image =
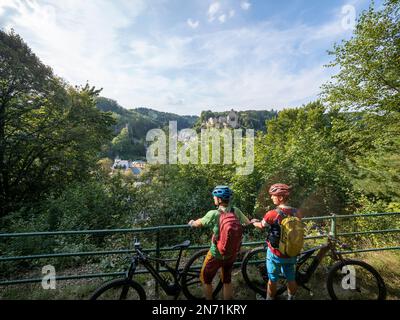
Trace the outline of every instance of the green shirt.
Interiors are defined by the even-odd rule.
[[[204,217],[200,219],[202,225],[207,227],[211,227],[214,235],[217,236],[219,235],[219,218],[220,214],[219,210],[214,210],[210,210]],[[218,249],[215,243],[211,242],[211,247],[210,249],[211,253],[215,258],[220,259],[226,259],[230,257],[223,257],[218,250]],[[234,207],[233,206],[235,215],[237,216],[241,224],[245,224],[247,223],[247,219],[245,215],[243,214],[241,210],[236,207]],[[220,206],[220,210],[226,212],[230,212],[229,208],[227,208]]]

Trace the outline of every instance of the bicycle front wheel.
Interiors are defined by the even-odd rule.
[[[200,274],[204,261],[209,249],[205,249],[199,251],[193,255],[185,266],[183,272],[181,282],[182,287],[182,291],[187,299],[194,300],[204,300],[205,298],[203,290],[203,286],[200,280]],[[213,297],[216,298],[218,294],[221,290],[223,285],[219,277],[215,277],[212,284],[214,289],[213,293]]]
[[[114,280],[105,284],[96,290],[91,297],[90,300],[146,300],[146,294],[142,286],[136,282],[128,279],[117,279],[119,280]]]
[[[327,289],[331,299],[336,300],[384,300],[386,297],[386,286],[380,274],[371,266],[363,261],[353,260],[345,260],[337,262],[333,265],[328,274],[327,285]]]

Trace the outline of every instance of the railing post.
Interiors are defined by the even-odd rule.
[[[331,214],[332,218],[331,219],[331,225],[330,232],[330,236],[335,237],[336,237],[337,233],[336,226],[336,216],[335,214]]]
[[[159,259],[160,257],[160,229],[161,228],[157,227],[156,242],[156,258]],[[157,281],[156,280],[155,290],[155,294],[157,299],[159,299],[159,286]],[[158,262],[157,261],[156,266],[157,273],[159,273],[160,269],[160,266]]]

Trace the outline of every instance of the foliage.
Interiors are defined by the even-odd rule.
[[[71,87],[55,76],[50,68],[42,64],[20,37],[13,32],[6,33],[0,30],[0,163],[2,163],[0,171],[0,218],[28,203],[34,203],[50,192],[57,193],[73,181],[85,179],[96,158],[101,146],[110,136],[109,126],[113,123],[110,115],[99,111],[94,105],[94,97],[100,92],[87,85],[83,88]]]
[[[398,0],[386,1],[384,8],[379,11],[375,11],[372,6],[361,15],[352,38],[335,46],[331,53],[335,58],[330,67],[340,67],[340,71],[323,88],[323,97],[331,109],[338,112],[333,123],[333,129],[336,144],[345,153],[349,167],[348,172],[352,179],[357,190],[371,198],[379,197],[388,201],[392,198],[399,202],[400,179],[398,168],[400,159],[398,153],[400,142],[399,136],[400,104],[400,4]]]
[[[291,200],[292,204],[302,209],[306,215],[324,215],[332,212],[343,213],[351,197],[349,181],[342,175],[342,168],[343,154],[336,148],[331,135],[331,117],[320,102],[316,102],[297,109],[287,109],[279,113],[278,118],[269,121],[267,134],[259,136],[256,143],[256,167],[263,182],[258,201],[261,208],[265,208],[269,197],[266,191],[270,184],[281,182],[292,185],[294,191]]]
[[[103,151],[102,156],[112,158],[119,156],[120,158],[134,160],[144,158],[146,154],[145,147],[146,142],[145,140],[147,132],[152,129],[159,128],[168,128],[169,121],[177,121],[178,130],[192,127],[198,117],[194,116],[182,116],[170,113],[162,112],[146,108],[125,109],[119,105],[116,101],[103,97],[98,97],[96,100],[97,108],[103,111],[112,112],[116,123],[113,128],[115,137]]]

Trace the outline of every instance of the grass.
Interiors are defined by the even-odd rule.
[[[363,254],[360,258],[370,264],[380,273],[384,280],[387,288],[388,299],[393,300],[400,300],[400,251],[386,251],[382,252],[374,252]]]

